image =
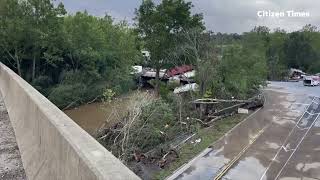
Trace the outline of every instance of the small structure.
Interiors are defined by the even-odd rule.
[[[169,80],[170,81],[175,81],[181,83],[182,85],[194,83],[195,81],[193,79],[195,76],[195,71],[191,65],[184,65],[176,67],[170,69],[166,72],[166,76]]]
[[[306,73],[299,69],[291,68],[289,74],[289,79],[294,80],[298,80],[303,78],[306,74]]]
[[[184,74],[184,73],[192,71],[193,69],[191,65],[181,65],[183,66],[179,66],[169,69],[166,73],[166,75],[168,78],[171,77],[178,75]]]
[[[159,73],[159,77],[161,81],[167,82],[170,81],[174,81],[180,83],[181,85],[192,84],[194,83],[193,77],[195,76],[195,71],[191,65],[181,65],[183,66],[178,66],[167,70],[165,69],[161,69]],[[140,66],[134,66],[133,69],[134,69],[138,72],[142,72],[139,74],[139,82],[141,86],[148,86],[148,82],[151,80],[156,78],[156,70],[152,68],[143,68]],[[184,91],[185,86],[184,88],[180,87],[183,89],[182,91]],[[193,85],[189,87],[194,87],[194,85]]]
[[[184,92],[193,91],[198,91],[198,85],[195,83],[191,83],[193,84],[186,84],[182,86],[175,88],[174,91],[175,94],[179,94]]]

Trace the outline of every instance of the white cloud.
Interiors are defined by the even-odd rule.
[[[300,30],[302,26],[309,23],[318,26],[320,25],[320,10],[319,12],[320,5],[320,1],[310,0],[238,0],[195,0],[192,1],[195,6],[194,12],[203,12],[207,28],[212,30],[216,32],[233,32],[239,33],[251,30],[254,26],[259,25],[263,25],[267,26],[272,29],[279,27],[288,31]],[[305,11],[310,12],[310,17],[300,17],[292,18],[294,17],[274,18],[270,17],[260,18],[256,15],[258,10],[285,11],[291,10],[298,11]]]
[[[207,29],[217,32],[239,33],[251,30],[255,25],[265,25],[272,29],[279,27],[288,31],[300,30],[305,24],[312,24],[320,27],[320,0],[191,0],[194,5],[193,12],[203,13],[205,22]],[[87,9],[89,13],[98,16],[103,16],[106,12],[115,18],[117,21],[125,19],[131,23],[134,16],[134,9],[138,7],[142,0],[64,0],[60,0],[64,3],[68,11],[72,12]],[[291,10],[298,11],[306,11],[310,12],[311,17],[300,18],[291,18],[287,17],[281,18],[270,18],[272,17],[259,18],[256,13],[260,10],[283,11]]]

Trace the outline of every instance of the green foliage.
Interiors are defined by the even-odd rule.
[[[31,83],[40,91],[60,107],[63,108],[71,103],[82,103],[90,101],[98,96],[102,96],[102,92],[106,88],[112,89],[119,94],[128,91],[133,85],[132,78],[130,72],[131,65],[141,59],[139,50],[137,48],[137,34],[123,22],[115,24],[110,16],[103,17],[103,18],[91,16],[86,12],[79,12],[74,15],[65,15],[66,13],[63,4],[53,5],[53,2],[49,0],[28,0],[24,1],[14,0],[1,0],[1,5],[0,28],[0,49],[1,61],[17,72],[22,77]],[[74,89],[75,93],[71,93]]]
[[[137,151],[140,152],[147,152],[174,139],[182,131],[169,104],[161,99],[150,99],[149,94],[136,94],[129,103],[128,111],[124,117],[120,117],[119,122],[114,127],[101,130],[102,134],[97,136],[105,138],[99,138],[101,143],[105,146],[117,156],[127,162],[132,158],[132,154]]]
[[[198,28],[205,29],[202,20],[203,18],[201,14],[191,14],[192,3],[181,0],[162,0],[160,4],[156,5],[152,0],[144,0],[138,9],[136,9],[136,15],[135,19],[137,23],[137,31],[140,35],[144,43],[144,48],[151,52],[151,60],[149,65],[153,67],[157,70],[157,74],[155,87],[157,92],[159,91],[159,74],[160,68],[164,68],[169,64],[175,64],[170,60],[168,55],[171,50],[175,47],[175,41],[178,35],[185,30],[193,28]]]
[[[167,101],[171,98],[169,97],[173,92],[174,88],[179,87],[177,86],[181,85],[175,82],[170,82],[166,83],[164,82],[160,82],[159,85],[159,94],[161,98]],[[153,79],[148,82],[154,87],[156,86],[156,81],[157,80]]]
[[[267,75],[267,68],[265,56],[264,54],[265,50],[264,46],[259,36],[255,33],[251,34],[248,34],[243,38],[247,40],[243,43],[243,47],[231,47],[224,52],[223,57],[221,61],[218,66],[218,75],[215,80],[212,86],[211,94],[216,97],[225,97],[229,98],[233,97],[240,98],[246,98],[254,93],[259,87],[259,85],[263,85],[266,79]]]
[[[53,87],[50,94],[48,97],[50,100],[58,106],[61,107],[67,107],[68,105],[72,105],[70,107],[74,105],[78,105],[82,103],[82,99],[79,97],[85,97],[87,88],[86,84],[78,83],[76,84],[71,84],[73,85],[67,84],[61,84],[54,88]]]
[[[309,73],[316,73],[320,72],[320,54],[318,49],[320,48],[320,34],[316,27],[309,24],[305,26],[299,31],[296,31],[291,33],[287,33],[283,30],[277,29],[272,33],[269,33],[268,36],[270,41],[267,42],[267,49],[266,54],[268,69],[268,78],[272,80],[280,80],[287,76],[289,68],[295,68],[300,69]]]
[[[316,54],[312,47],[311,40],[309,36],[302,32],[292,32],[287,38],[284,43],[285,63],[289,65],[294,68],[299,68],[305,71],[309,70],[311,63],[316,60]]]
[[[142,151],[145,152],[164,142],[169,139],[176,136],[176,132],[175,128],[177,121],[176,121],[171,108],[169,105],[160,99],[155,101],[149,105],[143,108],[142,111],[139,123],[135,124],[137,129],[143,127],[137,135],[140,138],[135,142]]]
[[[111,102],[112,98],[117,94],[111,89],[106,89],[103,93],[103,98],[105,102]]]

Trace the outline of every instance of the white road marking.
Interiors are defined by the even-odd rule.
[[[320,115],[318,115],[315,120],[314,120],[312,124],[302,138],[299,142],[297,146],[296,147],[296,148],[291,154],[284,165],[283,165],[281,169],[277,175],[275,179],[276,180],[277,180],[283,170],[287,164],[298,148],[302,142],[305,138],[307,134],[308,134],[310,130],[313,126],[317,120],[319,116]]]
[[[311,113],[307,111],[305,112],[312,116],[315,115],[319,115],[320,113]]]
[[[294,151],[296,149],[288,149],[284,146],[281,147],[287,152],[292,151]],[[275,160],[275,159],[274,158],[274,160]]]
[[[295,126],[300,130],[305,130],[309,128],[309,127],[304,128],[300,127],[297,125]]]
[[[310,107],[312,103],[306,108],[306,109],[304,113],[301,116],[295,125],[291,130],[284,141],[283,142],[282,147],[280,147],[275,155],[272,159],[272,161],[271,161],[266,169],[262,175],[260,179],[261,180],[263,179],[266,174],[266,173],[269,169],[276,158],[279,154],[283,146],[286,142],[293,132],[295,128],[301,120],[304,115],[307,111],[309,107]],[[313,97],[312,101],[316,98],[314,97]]]

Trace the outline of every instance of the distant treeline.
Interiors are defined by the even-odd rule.
[[[268,79],[273,80],[279,80],[284,78],[287,74],[289,68],[295,68],[300,69],[309,73],[320,73],[320,34],[319,29],[315,26],[308,24],[301,28],[302,29],[297,31],[291,32],[287,32],[279,28],[272,31],[267,27],[263,26],[259,26],[254,28],[251,32],[244,33],[240,35],[238,34],[224,34],[218,33],[213,35],[213,38],[216,39],[217,44],[222,44],[226,45],[235,44],[243,44],[243,37],[251,33],[257,33],[263,41],[265,49],[266,60],[268,67]]]

